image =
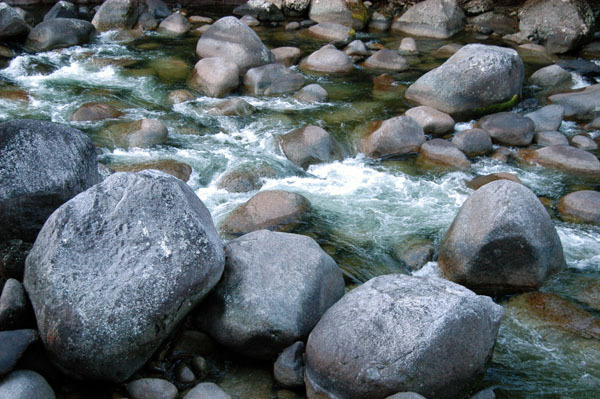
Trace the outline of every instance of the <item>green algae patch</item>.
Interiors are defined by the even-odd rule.
[[[486,107],[475,108],[472,112],[474,115],[481,116],[500,112],[508,110],[514,108],[518,104],[519,100],[519,95],[515,94],[511,99],[505,102],[501,103],[494,104]]]

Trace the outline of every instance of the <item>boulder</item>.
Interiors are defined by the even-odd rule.
[[[344,294],[344,284],[342,273],[333,259],[324,252],[314,240],[306,236],[260,230],[243,236],[228,243],[225,248],[227,261],[222,279],[196,312],[196,322],[220,343],[243,355],[261,359],[272,359],[284,349],[299,340],[306,338],[324,312]]]
[[[31,329],[22,329],[24,330],[4,331],[0,331],[0,379],[5,375],[11,372],[23,354],[32,343],[36,341],[39,337],[36,331]],[[3,398],[11,398],[7,396],[3,396]]]
[[[391,27],[392,31],[398,31],[418,36],[433,37],[433,38],[446,39],[463,30],[465,16],[456,0],[426,0],[412,6],[403,14],[399,18],[395,19]]]
[[[556,94],[549,97],[549,100],[553,103],[561,105],[565,110],[564,117],[580,120],[592,120],[598,116],[600,116],[600,84],[596,84],[579,91],[567,93]]]
[[[275,63],[249,69],[244,78],[244,85],[247,91],[253,95],[274,95],[287,93],[296,91],[303,87],[305,80],[303,75],[288,68],[281,64]]]
[[[586,0],[528,0],[521,8],[519,12],[519,28],[522,35],[533,41],[543,43],[548,51],[552,53],[564,53],[574,49],[592,38],[595,26],[595,19],[591,8]]]
[[[522,160],[529,163],[536,163],[546,167],[557,169],[575,175],[585,177],[600,177],[600,162],[597,157],[587,151],[581,150],[571,146],[563,145],[555,145],[531,151],[521,151]]]
[[[504,310],[488,297],[477,295],[465,288],[444,279],[416,277],[399,274],[392,274],[374,278],[349,292],[326,312],[309,336],[306,349],[306,365],[305,380],[309,399],[324,398],[383,398],[398,392],[415,391],[427,397],[446,399],[462,397],[476,377],[484,372],[490,359]]]
[[[571,144],[575,147],[583,150],[590,151],[594,151],[598,149],[598,144],[592,139],[587,136],[579,134],[580,135],[576,135],[571,138]]]
[[[549,131],[554,131],[558,130],[562,122],[564,115],[564,109],[562,106],[553,104],[543,107],[536,111],[523,115],[532,120],[534,124],[534,131],[538,132]]]
[[[400,72],[409,69],[409,64],[407,59],[399,54],[395,51],[387,49],[383,49],[378,51],[367,59],[362,65],[364,68],[377,70],[391,72]]]
[[[558,209],[563,219],[567,221],[578,223],[587,223],[600,225],[600,192],[589,190],[582,190],[568,194],[561,198],[558,204]]]
[[[475,128],[479,128],[488,132],[494,142],[498,144],[512,146],[527,146],[533,141],[535,123],[530,119],[511,112],[502,112],[485,116],[475,124]]]
[[[487,131],[475,128],[475,129],[464,130],[456,134],[452,139],[452,143],[461,151],[471,158],[488,154],[493,150],[491,137]]]
[[[485,185],[472,194],[462,206],[440,245],[438,263],[444,277],[467,287],[479,293],[494,295],[499,295],[536,290],[553,274],[565,269],[566,264],[560,239],[546,210],[533,192],[523,185],[512,181],[502,179]]]
[[[0,331],[9,330],[13,330],[26,327],[29,321],[29,308],[27,299],[22,284],[17,280],[13,278],[8,278],[2,289],[0,299]]]
[[[138,172],[144,170],[153,169],[158,170],[178,178],[184,182],[188,181],[192,172],[192,168],[188,164],[168,159],[166,160],[162,160],[138,163],[130,164],[111,164],[110,166],[114,171],[121,172]]]
[[[70,2],[61,0],[54,5],[45,15],[42,21],[45,21],[56,18],[68,18],[79,19],[79,14],[78,9],[76,5]]]
[[[0,241],[19,238],[32,243],[48,216],[63,203],[101,180],[97,167],[96,150],[91,140],[79,130],[50,122],[31,120],[14,120],[0,124]]]
[[[499,12],[487,12],[480,15],[468,19],[468,24],[480,33],[489,34],[494,33],[502,36],[516,33],[518,30],[518,22],[515,18]]]
[[[292,389],[304,388],[304,361],[303,357],[305,349],[305,345],[302,341],[298,341],[285,349],[277,358],[274,364],[273,370],[274,377],[277,383],[284,387]]]
[[[223,189],[229,192],[234,193],[251,192],[259,189],[262,185],[260,175],[256,172],[248,170],[234,170],[223,175],[217,183],[218,188]]]
[[[89,43],[96,35],[96,30],[92,24],[84,20],[63,18],[53,18],[45,21],[34,27],[30,32],[27,38],[26,46],[32,50],[37,51],[46,51],[58,48],[68,47],[78,45]]]
[[[21,399],[55,399],[56,397],[54,392],[46,380],[39,374],[30,370],[18,370],[11,373],[0,381],[0,398]]]
[[[419,155],[417,159],[417,163],[426,166],[438,166],[455,169],[469,169],[471,166],[470,162],[464,153],[459,150],[453,143],[443,139],[437,138],[426,142],[421,146]]]
[[[218,57],[211,57],[202,59],[196,63],[193,73],[187,84],[194,89],[201,91],[203,94],[214,97],[223,97],[238,88],[240,81],[239,76],[240,72],[238,64],[226,58]]]
[[[294,98],[302,102],[310,103],[315,102],[323,102],[327,101],[328,97],[328,93],[321,85],[317,84],[311,84],[304,87],[294,95]]]
[[[286,157],[296,165],[302,168],[307,169],[310,165],[314,164],[330,162],[339,157],[339,150],[336,143],[328,132],[318,126],[310,125],[285,134],[278,137],[279,143]]]
[[[231,16],[219,19],[206,30],[198,41],[196,48],[196,53],[200,58],[215,57],[222,57],[229,61],[237,64],[240,70],[240,74],[244,74],[250,68],[267,64],[273,63],[275,60],[273,55],[262,42],[255,32],[236,18]]]
[[[253,231],[264,229],[279,231],[290,231],[297,227],[300,222],[306,217],[310,207],[310,201],[303,196],[295,193],[278,190],[262,191],[255,195],[244,204],[234,210],[225,220],[221,226],[221,231],[227,234],[236,236],[246,234]]]
[[[349,27],[337,23],[329,22],[323,22],[310,27],[309,27],[307,31],[310,35],[327,41],[343,43],[347,43],[353,35],[353,30]]]
[[[532,84],[543,87],[564,86],[570,85],[572,81],[572,77],[571,73],[567,71],[558,65],[555,64],[539,69],[530,76],[529,81]]]
[[[29,32],[31,28],[29,26],[21,15],[11,7],[4,2],[0,3],[0,41],[19,39],[26,36]]]
[[[408,88],[405,95],[407,99],[423,105],[428,105],[443,112],[453,115],[480,113],[489,113],[488,109],[494,105],[502,104],[516,100],[521,93],[524,76],[524,65],[516,51],[508,48],[478,44],[471,44],[463,47],[439,67],[432,70],[422,76]]]
[[[569,72],[574,72],[584,77],[592,79],[596,77],[600,77],[600,67],[595,62],[587,60],[581,59],[572,59],[568,60],[558,60],[556,64],[564,69]]]
[[[91,22],[95,27],[97,31],[102,32],[112,30],[125,30],[132,29],[140,17],[148,8],[143,0],[105,0],[95,14]]]
[[[302,52],[299,48],[295,47],[279,47],[271,50],[275,58],[275,62],[283,65],[288,67],[296,64],[300,58],[302,54]]]
[[[108,104],[93,102],[82,104],[71,116],[69,120],[78,122],[85,121],[95,121],[107,119],[113,119],[118,118],[123,115],[119,110]]]
[[[133,399],[176,399],[178,396],[178,390],[171,382],[158,378],[142,378],[144,379],[135,380],[127,384],[127,390]]]
[[[225,262],[223,248],[209,212],[191,188],[179,179],[158,171],[150,170],[137,173],[116,173],[63,205],[48,219],[27,259],[24,283],[36,315],[40,335],[52,360],[65,373],[73,377],[120,382],[127,379],[146,362],[179,322],[219,282]]]
[[[427,106],[420,106],[409,109],[404,114],[414,119],[423,129],[425,134],[430,134],[436,136],[438,136],[453,130],[455,123],[454,119],[449,115]]]
[[[544,131],[542,132],[536,132],[534,138],[534,143],[541,147],[545,147],[558,145],[563,146],[568,146],[569,144],[567,137],[562,133],[558,131]]]
[[[157,32],[161,34],[173,37],[185,36],[184,35],[191,30],[191,25],[185,16],[178,12],[172,14],[163,20],[158,26]]]
[[[364,28],[369,19],[368,11],[361,0],[311,0],[309,15],[310,19],[319,23],[326,22],[331,22],[341,24],[352,28],[356,30],[360,30]]]
[[[213,383],[209,382],[205,382],[197,385],[186,394],[182,399],[231,399],[231,396],[227,394],[217,385]]]
[[[359,146],[359,150],[371,158],[386,158],[400,156],[418,152],[421,146],[426,141],[422,127],[413,119],[407,116],[399,116],[384,121],[375,125],[375,129],[360,141]]]
[[[432,260],[435,249],[434,243],[430,240],[424,237],[416,236],[411,236],[396,245],[393,249],[393,253],[396,259],[403,263],[410,270],[416,271],[420,269],[428,262]]]
[[[499,180],[509,180],[517,183],[522,184],[521,180],[515,175],[510,173],[493,173],[491,174],[477,177],[470,181],[466,183],[467,187],[472,188],[470,189],[476,190],[489,183]]]
[[[208,110],[208,113],[216,115],[229,116],[248,116],[256,112],[256,108],[244,100],[240,98],[232,98],[232,99],[223,101],[216,106]]]
[[[327,73],[346,73],[352,71],[354,67],[352,60],[349,56],[332,45],[327,45],[311,54],[304,60],[300,64],[300,68],[306,70]]]
[[[168,129],[162,122],[150,119],[144,119],[139,121],[127,122],[120,122],[109,125],[103,133],[108,136],[114,146],[126,149],[135,148],[145,148],[165,143],[168,137]]]
[[[146,6],[147,4],[148,11],[153,17],[159,19],[163,19],[169,16],[171,12],[168,5],[162,0],[145,0]]]

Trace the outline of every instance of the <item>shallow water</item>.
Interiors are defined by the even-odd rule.
[[[210,115],[205,111],[222,101],[206,97],[174,106],[167,105],[166,96],[171,89],[185,88],[185,68],[191,68],[196,60],[194,53],[196,38],[166,39],[153,33],[128,44],[115,43],[112,34],[103,34],[94,44],[37,54],[21,54],[0,71],[0,91],[23,90],[29,94],[29,103],[0,98],[0,121],[16,118],[44,119],[71,125],[88,133],[100,148],[100,161],[109,165],[167,159],[185,162],[194,169],[189,184],[209,208],[217,225],[234,209],[256,193],[231,194],[217,187],[217,181],[226,172],[245,166],[259,165],[271,168],[275,174],[264,181],[263,189],[284,189],[305,195],[312,202],[313,212],[310,222],[300,232],[314,237],[342,268],[348,285],[359,284],[377,275],[409,272],[392,256],[394,246],[410,236],[419,235],[439,243],[461,205],[472,192],[464,183],[478,175],[500,172],[514,173],[539,196],[555,200],[577,186],[590,184],[538,167],[525,168],[488,159],[475,160],[469,172],[420,171],[411,159],[377,162],[358,154],[355,147],[356,135],[369,122],[402,114],[409,106],[401,93],[421,74],[444,61],[428,53],[449,41],[418,40],[422,54],[410,57],[411,72],[390,75],[398,81],[395,90],[388,94],[372,92],[372,78],[378,74],[357,67],[351,75],[343,77],[305,75],[308,83],[317,82],[326,88],[330,95],[328,102],[308,105],[294,100],[291,96],[255,97],[238,94],[259,111],[248,117],[224,117]],[[480,386],[495,386],[498,398],[596,398],[600,389],[600,352],[598,342],[540,334],[508,311],[499,336],[493,363]],[[82,104],[91,101],[112,103],[124,113],[122,120],[159,119],[169,127],[169,139],[165,145],[128,151],[108,148],[100,133],[107,122],[70,123],[70,115]],[[583,275],[588,279],[600,281],[600,227],[573,225],[554,218],[569,267],[543,289],[576,299],[578,286],[573,280]],[[277,145],[276,136],[309,124],[316,124],[328,130],[342,144],[345,160],[314,166],[304,171],[289,163]],[[258,32],[269,47],[292,45],[301,47],[307,54],[323,43],[277,28],[259,28]],[[397,48],[402,37],[386,34],[358,34],[361,40],[382,42],[389,48]],[[565,122],[561,128],[566,134],[574,134],[578,128],[573,122]],[[167,73],[161,59],[174,56],[174,69]],[[465,33],[455,39],[465,43],[473,41],[473,37]],[[578,87],[591,84],[580,77],[573,84]],[[469,128],[469,122],[456,125],[458,130]],[[528,64],[529,73],[540,66]]]

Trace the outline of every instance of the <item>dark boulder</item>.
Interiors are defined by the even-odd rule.
[[[54,5],[45,15],[43,20],[46,21],[51,19],[60,18],[79,19],[79,14],[78,9],[76,5],[70,2],[61,0]]]
[[[30,307],[22,284],[16,279],[11,278],[7,280],[2,289],[0,299],[0,331],[9,330],[13,330],[28,327],[31,319],[30,316]]]
[[[280,354],[274,364],[273,370],[274,377],[277,382],[284,387],[293,389],[302,388],[304,387],[304,359],[305,343],[298,341],[287,348]]]
[[[521,116],[517,114],[509,112],[502,112],[482,117],[475,125],[475,128],[479,128],[488,132],[494,142],[498,144],[512,146],[528,146],[533,140],[535,126],[533,121],[529,118]]]
[[[33,28],[27,37],[26,46],[35,51],[46,51],[58,48],[68,47],[78,45],[89,43],[96,35],[96,30],[92,24],[84,20],[64,18],[54,18],[43,22]]]
[[[471,158],[488,154],[493,150],[492,141],[489,133],[482,129],[475,128],[459,132],[452,139],[452,143],[457,146],[457,148]]]
[[[246,73],[243,83],[246,89],[251,95],[274,95],[297,91],[304,85],[305,79],[303,75],[288,68],[281,64],[275,63],[252,68]]]
[[[0,5],[0,41],[19,39],[26,36],[31,29],[22,16],[10,6],[3,2]]]
[[[0,331],[0,381],[3,376],[11,372],[23,354],[31,344],[39,338],[38,334],[35,330],[29,329],[22,329],[24,330],[4,331]],[[8,399],[8,396],[0,396]]]

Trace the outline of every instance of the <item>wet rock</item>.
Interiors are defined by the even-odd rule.
[[[79,130],[50,122],[31,120],[15,120],[0,124],[0,241],[19,238],[32,243],[46,219],[55,209],[69,199],[100,181],[97,166],[95,148],[90,139]]]
[[[103,134],[109,136],[114,146],[126,149],[135,148],[146,148],[151,146],[165,143],[168,137],[168,128],[161,122],[156,120],[146,119],[130,122],[120,122],[109,125]]]
[[[512,162],[516,159],[516,155],[515,152],[510,149],[505,147],[501,147],[496,150],[492,153],[491,158],[501,162],[507,163],[511,163]]]
[[[558,65],[554,64],[540,69],[533,73],[529,79],[530,83],[543,87],[561,86],[565,86],[570,84],[572,80],[572,74],[565,70]]]
[[[407,33],[412,35],[446,39],[463,30],[464,26],[464,14],[456,0],[426,0],[411,7],[400,17],[394,20],[392,27],[392,31],[398,31]]]
[[[172,384],[165,380],[157,378],[145,378],[143,379],[135,380],[127,385],[127,390],[133,399],[175,399],[178,395],[178,389]]]
[[[382,13],[375,11],[372,15],[368,26],[369,30],[384,32],[390,29],[392,23],[392,19],[388,16]]]
[[[39,374],[30,370],[18,370],[7,375],[4,379],[0,380],[0,397],[14,399],[55,399],[56,397],[54,392],[46,380]]]
[[[516,19],[504,14],[495,12],[488,12],[469,19],[468,22],[471,25],[476,27],[477,31],[484,33],[495,33],[502,36],[509,34],[513,34],[518,31],[518,22]]]
[[[181,383],[186,384],[194,382],[196,379],[196,377],[192,371],[186,364],[182,363],[180,363],[176,368],[175,372],[177,380]]]
[[[273,63],[275,59],[272,53],[268,50],[254,31],[234,17],[225,17],[220,19],[213,24],[203,33],[196,46],[196,53],[200,58],[213,57],[221,57],[238,65],[241,74],[245,73],[250,68],[267,64]]]
[[[239,75],[240,71],[238,64],[226,58],[218,57],[211,57],[202,59],[196,63],[193,73],[188,83],[190,87],[200,91],[206,95],[220,98],[225,96],[236,89],[240,83]]]
[[[421,146],[426,141],[422,127],[413,119],[407,116],[399,116],[381,122],[373,131],[360,141],[359,146],[359,150],[371,158],[386,158],[405,155],[418,152]]]
[[[45,21],[56,18],[68,18],[79,19],[79,13],[77,7],[73,3],[61,0],[54,5],[45,15],[43,20]]]
[[[550,53],[564,53],[574,49],[587,40],[591,39],[594,32],[594,26],[595,22],[594,15],[587,1],[581,0],[528,0],[521,8],[519,12],[519,27],[521,34],[536,42],[543,43]]]
[[[517,183],[522,184],[521,180],[515,175],[510,173],[494,173],[487,175],[483,176],[479,176],[470,181],[466,183],[467,187],[472,188],[470,189],[476,190],[489,183],[499,180],[509,180]]]
[[[275,63],[249,69],[244,78],[244,85],[247,91],[253,95],[274,95],[287,93],[296,91],[303,87],[305,80],[303,75],[277,63]]]
[[[497,295],[535,290],[539,288],[549,276],[560,271],[566,267],[561,242],[549,215],[534,193],[523,185],[503,179],[485,185],[472,194],[462,206],[444,238],[439,249],[438,263],[445,278],[465,286],[479,293]]]
[[[282,64],[288,67],[296,64],[300,58],[302,54],[302,52],[299,48],[295,47],[279,47],[271,50],[275,58],[275,62]]]
[[[217,351],[218,346],[207,334],[199,331],[191,330],[186,330],[172,343],[172,348],[169,353],[170,357],[176,359],[210,355]]]
[[[556,131],[560,126],[562,122],[564,115],[564,109],[562,106],[553,104],[543,107],[536,111],[526,114],[525,116],[533,121],[534,125],[534,130],[537,132],[552,131]]]
[[[305,236],[260,230],[231,241],[226,246],[227,261],[223,277],[215,289],[197,310],[197,323],[220,343],[243,355],[261,359],[271,359],[293,343],[306,337],[324,312],[344,294],[344,283],[341,271],[332,258],[325,253],[313,239]]]
[[[543,131],[541,132],[536,132],[534,138],[534,143],[538,145],[544,147],[558,145],[564,146],[568,146],[569,144],[568,140],[564,134],[558,131]]]
[[[425,397],[417,393],[413,392],[401,392],[390,396],[384,399],[426,399]]]
[[[185,16],[180,13],[173,13],[162,21],[159,25],[157,31],[158,33],[174,37],[184,36],[191,29],[191,25]]]
[[[337,145],[329,133],[318,126],[310,125],[279,136],[278,140],[285,155],[288,159],[301,168],[307,169],[310,165],[314,164],[330,162],[339,157],[339,151]]]
[[[381,70],[391,72],[398,72],[406,70],[410,67],[407,59],[400,55],[396,51],[385,49],[378,51],[367,59],[362,65],[366,68],[369,69]]]
[[[434,139],[424,143],[421,147],[419,155],[417,159],[417,163],[426,166],[439,166],[447,168],[466,169],[470,168],[471,166],[470,162],[464,153],[461,152],[455,145],[448,141],[443,139]]]
[[[256,112],[256,108],[244,100],[240,98],[232,98],[232,99],[223,101],[216,106],[208,110],[209,113],[217,115],[230,116],[248,116]]]
[[[22,329],[24,330],[6,331],[0,331],[0,378],[11,372],[23,354],[32,343],[36,341],[39,337],[36,331],[31,329]],[[7,398],[13,398],[9,396],[1,396]],[[0,393],[2,390],[0,381]]]
[[[182,89],[173,90],[168,93],[167,100],[168,103],[173,105],[178,104],[189,101],[195,100],[197,96],[192,92],[188,90]]]
[[[318,72],[331,73],[346,73],[351,71],[354,67],[353,63],[351,58],[343,52],[339,50],[332,45],[327,45],[314,52],[301,62],[300,67],[301,69]]]
[[[575,147],[583,150],[590,151],[594,151],[598,149],[598,146],[596,142],[590,138],[584,135],[575,135],[571,140],[571,144]]]
[[[217,385],[213,383],[209,382],[205,382],[197,385],[184,396],[183,399],[231,399],[231,396],[227,394]]]
[[[308,103],[319,102],[323,102],[327,101],[328,97],[328,93],[321,85],[317,84],[311,84],[304,87],[294,95],[297,100]]]
[[[558,104],[564,107],[565,111],[565,117],[581,120],[591,120],[600,115],[599,111],[600,109],[600,84],[590,86],[581,91],[577,91],[569,93],[563,93],[550,96],[549,99],[552,103]]]
[[[402,54],[414,54],[418,52],[418,48],[415,39],[408,37],[404,38],[403,38],[399,47],[399,52]]]
[[[488,297],[479,296],[463,287],[443,279],[414,277],[398,274],[377,277],[352,290],[326,312],[310,335],[307,343],[305,380],[307,387],[308,398],[341,397],[352,399],[367,397],[385,397],[402,391],[416,391],[428,397],[443,398],[455,398],[468,389],[472,379],[484,371],[491,356],[504,310]]]
[[[30,319],[28,303],[22,284],[17,280],[10,278],[6,282],[1,292],[0,301],[0,331],[9,330],[14,330],[26,327]]]
[[[474,127],[482,129],[489,133],[493,141],[498,144],[513,146],[527,146],[533,141],[535,123],[530,119],[511,112],[502,112],[485,116],[476,123]]]
[[[305,345],[303,342],[299,341],[286,348],[278,357],[274,365],[274,376],[277,383],[284,387],[293,389],[304,387],[304,362],[303,357],[305,349]]]
[[[49,354],[62,371],[73,377],[106,380],[120,382],[128,378],[147,361],[182,318],[213,288],[220,278],[225,261],[222,245],[207,209],[192,190],[183,181],[158,171],[150,170],[137,173],[116,173],[65,204],[48,219],[27,259],[24,283],[35,312],[41,337]]]
[[[353,34],[352,33],[353,30],[349,27],[337,23],[329,22],[323,22],[308,28],[308,31],[311,35],[324,40],[343,43],[348,42]]]
[[[30,49],[36,51],[46,51],[58,48],[68,47],[78,45],[89,43],[96,35],[96,30],[92,24],[86,21],[77,19],[55,18],[43,22],[33,28],[27,37],[26,46]]]
[[[348,45],[344,50],[345,53],[350,56],[368,56],[370,53],[366,46],[364,42],[360,40],[355,40],[348,44]]]
[[[260,177],[257,172],[248,170],[235,170],[224,175],[218,182],[218,188],[224,189],[229,192],[236,193],[248,192],[258,190],[262,185]]]
[[[27,35],[31,29],[22,16],[6,3],[2,2],[0,5],[0,40],[4,41],[7,40],[13,40],[18,39]]]
[[[428,262],[432,260],[435,248],[433,242],[427,238],[416,236],[412,236],[405,240],[404,240],[396,245],[393,250],[394,256],[411,270],[419,270]]]
[[[362,3],[362,0],[348,2],[345,0],[329,0],[325,1],[311,1],[311,5],[309,13],[310,19],[319,23],[328,22],[337,23],[359,30],[363,29],[368,21],[368,12]]]
[[[531,151],[521,151],[521,157],[526,162],[539,164],[543,166],[560,170],[569,173],[585,177],[595,177],[600,176],[600,161],[592,154],[588,152],[571,146],[555,145]]]
[[[192,168],[188,164],[172,160],[160,160],[154,161],[131,164],[111,164],[112,169],[119,172],[137,172],[150,169],[158,170],[173,176],[185,182],[188,181],[192,172]]]
[[[441,135],[450,131],[454,128],[455,122],[453,118],[449,115],[427,106],[420,106],[409,109],[404,114],[414,119],[423,129],[425,134],[431,134],[435,136]]]
[[[561,198],[558,204],[558,209],[563,219],[570,222],[581,223],[600,224],[600,192],[588,190],[584,190],[571,193]]]
[[[295,193],[278,190],[262,191],[253,197],[244,204],[233,211],[225,220],[221,226],[221,231],[230,235],[242,235],[254,231],[264,229],[279,231],[290,231],[297,227],[298,225],[307,214],[310,209],[310,202],[304,196]]]
[[[171,11],[169,10],[169,6],[162,0],[145,0],[146,6],[147,4],[148,12],[154,17],[158,19],[163,19],[171,15]]]
[[[490,11],[494,8],[494,4],[493,0],[460,0],[459,2],[466,14],[471,15],[476,15],[484,13]]]
[[[111,119],[118,118],[123,115],[119,110],[108,104],[99,103],[95,102],[89,102],[91,103],[86,103],[81,106],[71,115],[70,120],[73,121],[94,121],[106,119]]]
[[[244,16],[240,18],[240,22],[241,22],[249,27],[255,27],[260,25],[260,21],[256,18],[250,15],[244,15]]]
[[[489,154],[492,150],[492,141],[488,132],[482,129],[475,128],[459,132],[452,138],[452,142],[456,147],[470,158]]]
[[[102,32],[112,30],[123,30],[132,29],[140,17],[148,8],[143,0],[105,0],[95,14],[92,23],[98,32]]]
[[[13,240],[0,242],[0,286],[2,286],[6,280],[13,278],[22,282],[25,260],[33,244],[23,242],[22,240],[15,239]]]
[[[520,95],[524,76],[524,69],[523,62],[515,51],[511,49],[479,44],[471,44],[463,47],[439,67],[432,70],[421,77],[408,88],[405,95],[407,99],[423,105],[428,105],[434,108],[452,115],[477,112],[483,112],[492,105],[509,102]]]

